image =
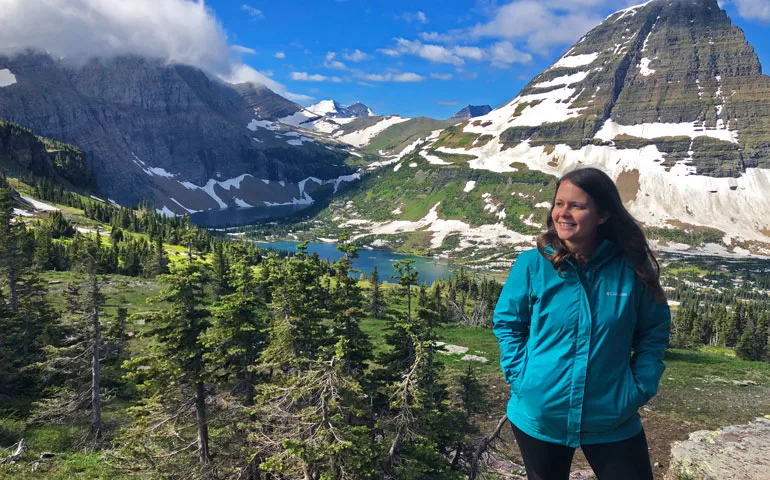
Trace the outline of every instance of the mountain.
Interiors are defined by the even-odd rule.
[[[770,207],[770,77],[764,75],[754,50],[715,0],[655,0],[614,13],[585,35],[556,62],[532,80],[513,100],[483,116],[473,118],[432,135],[395,165],[379,172],[376,180],[364,180],[330,205],[329,218],[347,218],[359,241],[406,250],[430,250],[494,264],[496,252],[531,246],[535,236],[543,227],[555,178],[578,166],[595,166],[609,173],[617,183],[627,207],[646,227],[661,249],[688,250],[694,247],[717,254],[770,253],[770,217],[755,214]]]
[[[485,115],[489,113],[493,109],[488,105],[476,106],[472,105],[468,105],[462,109],[455,114],[451,119],[465,119],[472,118]]]
[[[23,176],[27,174],[49,179],[66,187],[86,192],[96,192],[96,183],[93,173],[87,163],[85,153],[77,148],[70,145],[34,135],[31,131],[18,125],[0,119],[0,171],[16,176]]]
[[[374,112],[361,102],[357,102],[349,106],[345,106],[333,100],[325,100],[306,108],[306,110],[321,116],[327,116],[339,118],[353,118],[360,117],[375,116]]]
[[[227,84],[191,66],[169,65],[159,60],[131,56],[90,60],[79,63],[56,60],[45,54],[27,52],[13,57],[0,57],[0,116],[29,129],[36,134],[74,145],[84,151],[102,193],[120,203],[134,204],[148,197],[158,209],[170,214],[230,207],[312,202],[311,193],[319,189],[332,190],[342,181],[351,178],[355,170],[345,164],[349,155],[347,146],[287,125],[277,125],[270,120],[297,113],[303,108],[263,87]]]

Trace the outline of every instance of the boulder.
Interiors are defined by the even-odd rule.
[[[720,480],[724,479],[741,480],[770,480],[770,415],[759,418],[745,425],[729,426],[716,431],[703,430],[692,433],[686,441],[674,443],[672,447],[670,467],[665,478],[669,480]]]

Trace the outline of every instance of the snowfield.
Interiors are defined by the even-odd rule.
[[[374,125],[365,129],[335,137],[339,140],[343,142],[360,148],[366,145],[375,137],[391,126],[404,122],[410,119],[397,116],[384,117],[384,118]]]

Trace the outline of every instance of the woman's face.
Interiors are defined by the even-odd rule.
[[[608,216],[605,212],[600,212],[595,202],[586,192],[569,181],[563,180],[557,191],[551,216],[557,233],[559,237],[571,251],[590,255],[596,247],[598,226],[602,224],[607,220]]]

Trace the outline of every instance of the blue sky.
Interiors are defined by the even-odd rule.
[[[360,100],[379,114],[447,118],[467,104],[499,106],[512,99],[529,80],[549,66],[580,37],[612,13],[642,0],[363,0],[34,0],[0,0],[0,54],[10,54],[32,47],[69,59],[128,54],[136,54],[194,65],[230,82],[256,81],[305,106],[324,99],[335,99],[346,105]],[[765,66],[770,70],[770,0],[719,0],[735,23],[742,28]]]
[[[242,60],[286,87],[302,105],[330,97],[346,104],[361,100],[379,114],[395,113],[406,116],[448,117],[467,104],[489,104],[494,108],[510,100],[534,76],[546,68],[583,34],[612,12],[639,1],[575,0],[572,7],[560,7],[561,2],[537,1],[450,0],[417,2],[397,0],[329,0],[297,1],[251,0],[244,2],[209,0],[208,4],[227,32],[229,44],[243,47]],[[770,66],[770,0],[723,3],[732,20],[743,29],[765,65]],[[518,20],[523,12],[531,12],[534,26]]]

